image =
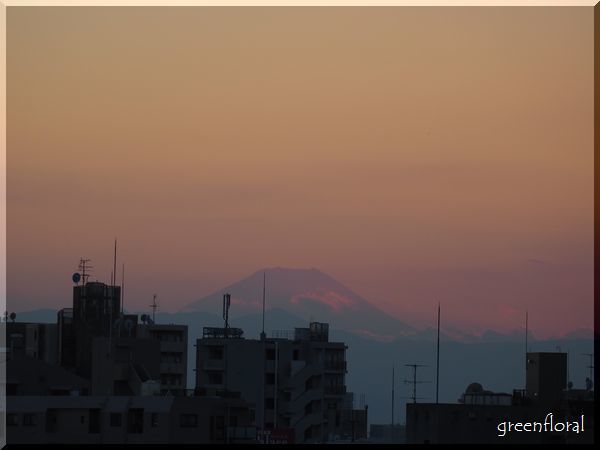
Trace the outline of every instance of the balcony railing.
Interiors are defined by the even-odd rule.
[[[326,360],[324,364],[325,369],[327,370],[346,371],[347,367],[346,361],[342,360]]]
[[[342,395],[346,393],[346,386],[344,385],[336,385],[334,386],[325,386],[324,389],[324,393],[327,395]]]

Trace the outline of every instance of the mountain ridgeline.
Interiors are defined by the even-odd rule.
[[[258,271],[240,281],[230,285],[186,306],[181,312],[204,312],[220,315],[222,310],[222,298],[225,293],[229,293],[231,297],[230,317],[234,320],[239,317],[262,313],[263,277],[266,281],[266,296],[267,322],[266,331],[280,329],[286,324],[277,322],[270,310],[281,310],[294,316],[302,321],[302,326],[306,326],[310,321],[327,322],[334,328],[381,341],[390,341],[398,337],[414,334],[415,330],[406,324],[388,315],[362,297],[328,275],[316,269],[300,269],[270,268]]]

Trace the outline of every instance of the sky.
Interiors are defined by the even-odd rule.
[[[593,8],[408,8],[216,8],[122,7],[116,8],[12,7],[7,10],[7,304],[12,311],[71,306],[71,276],[83,256],[92,260],[94,280],[110,281],[114,240],[118,238],[118,274],[125,263],[125,302],[129,309],[146,310],[156,292],[163,311],[174,311],[264,267],[314,267],[324,271],[388,313],[415,327],[435,324],[438,301],[442,303],[447,323],[470,331],[522,329],[527,309],[534,334],[544,337],[593,326]]]

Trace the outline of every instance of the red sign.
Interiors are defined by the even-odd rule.
[[[262,434],[262,439],[261,439],[264,444],[294,444],[295,440],[295,428],[276,428],[274,429],[269,429],[265,430]]]

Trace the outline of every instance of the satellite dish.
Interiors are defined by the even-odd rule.
[[[16,318],[16,314],[17,313],[14,312],[10,313],[10,318],[12,322],[14,322]]]
[[[79,283],[81,279],[81,275],[77,272],[72,275],[72,281],[77,284]]]

